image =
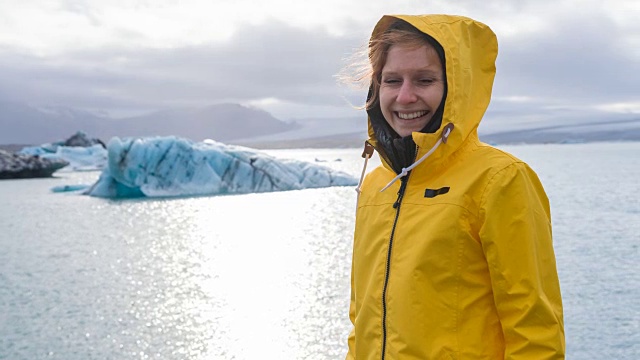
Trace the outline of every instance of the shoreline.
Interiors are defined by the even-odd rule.
[[[366,139],[362,138],[329,136],[316,138],[266,141],[237,141],[231,140],[222,142],[228,145],[242,146],[257,149],[269,150],[292,149],[353,148],[362,148]],[[504,139],[496,139],[491,136],[480,136],[480,141],[487,143],[494,146],[525,145],[562,144],[596,143],[599,142],[635,142],[640,141],[640,137],[614,138],[616,137],[609,138],[605,137],[599,138],[582,138],[558,137],[536,141],[523,141],[523,139],[513,139],[510,141],[504,141]],[[0,150],[3,150],[16,153],[25,147],[38,145],[26,144],[0,144]]]

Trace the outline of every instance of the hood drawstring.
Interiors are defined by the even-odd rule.
[[[361,188],[364,178],[369,158],[373,155],[374,149],[374,147],[367,141],[365,141],[364,150],[361,156],[365,159],[364,164],[359,182],[357,188],[355,189],[358,194],[360,194],[361,190]]]
[[[398,180],[407,175],[409,171],[410,171],[417,166],[422,162],[428,158],[442,143],[446,143],[449,136],[454,126],[451,122],[444,127],[442,132],[442,136],[436,143],[428,152],[415,162],[407,168],[403,168],[400,174],[399,174],[390,182],[384,187],[379,191],[382,192],[388,188],[394,183]]]

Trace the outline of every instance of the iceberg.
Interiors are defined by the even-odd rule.
[[[52,159],[42,158],[36,155],[28,155],[8,152],[0,149],[0,179],[13,179],[30,178],[51,177],[54,172],[68,165],[68,162],[57,158]]]
[[[228,145],[211,140],[196,143],[186,139],[171,136],[165,137],[131,138],[121,139],[117,137],[112,138],[107,146],[108,158],[107,165],[97,182],[84,193],[92,196],[110,198],[153,197],[173,197],[238,194],[281,191],[338,186],[355,186],[358,180],[351,175],[309,162],[287,159],[279,159],[253,149],[240,146]]]
[[[58,186],[51,188],[51,191],[55,193],[69,192],[73,192],[83,190],[89,188],[89,185],[78,184],[76,185],[64,185]]]
[[[61,159],[67,161],[70,165],[64,170],[75,171],[82,171],[101,170],[106,166],[107,160],[107,150],[101,145],[95,145],[88,147],[51,146],[45,146],[50,144],[45,144],[42,146],[30,147],[26,147],[21,150],[19,154],[30,155],[36,155],[44,159]]]
[[[43,144],[39,146],[27,147],[24,148],[18,153],[26,155],[36,155],[44,159],[62,159],[70,164],[64,170],[75,171],[80,171],[101,170],[106,166],[107,160],[107,151],[104,144],[98,139],[91,139],[83,131],[79,131],[66,140]]]

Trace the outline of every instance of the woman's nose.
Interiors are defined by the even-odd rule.
[[[412,103],[417,101],[417,96],[415,91],[415,87],[413,85],[410,81],[404,81],[401,86],[398,93],[396,100],[398,103],[405,104]]]

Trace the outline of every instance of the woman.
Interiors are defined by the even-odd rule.
[[[377,149],[383,164],[366,176],[359,189],[353,253],[350,317],[354,327],[349,337],[349,359],[564,359],[564,336],[561,297],[552,244],[549,203],[538,177],[526,164],[513,156],[479,141],[476,130],[490,100],[497,53],[496,36],[486,25],[465,17],[440,15],[420,16],[384,16],[375,27],[369,46],[370,76],[371,83],[367,105],[370,138],[365,148],[366,157]]]

